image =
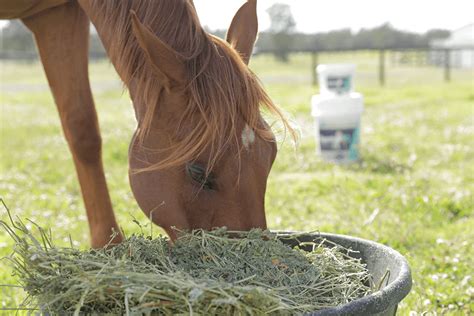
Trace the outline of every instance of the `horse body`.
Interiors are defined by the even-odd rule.
[[[20,19],[29,17],[46,10],[66,3],[71,0],[0,0],[0,19]]]
[[[88,49],[89,19],[95,25],[111,61],[130,92],[137,118],[137,129],[131,143],[129,154],[131,188],[140,207],[154,222],[164,228],[171,238],[175,237],[173,227],[184,229],[227,226],[231,229],[245,230],[254,227],[266,227],[264,204],[266,181],[276,154],[276,147],[271,130],[260,115],[261,105],[281,116],[247,65],[257,33],[256,0],[248,0],[236,14],[228,33],[227,43],[208,34],[201,27],[192,2],[187,0],[81,0],[53,5],[54,0],[38,0],[51,2],[52,7],[22,18],[26,26],[34,33],[39,52],[60,116],[64,132],[73,156],[85,204],[93,247],[101,247],[109,242],[111,233],[116,232],[114,242],[120,242],[122,238],[116,222],[105,179],[101,157],[101,138],[88,76]]]

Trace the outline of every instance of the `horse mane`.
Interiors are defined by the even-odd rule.
[[[94,10],[100,16],[104,26],[115,33],[108,51],[126,86],[134,85],[134,101],[146,104],[146,112],[143,119],[139,124],[138,136],[143,142],[159,109],[160,97],[164,88],[139,45],[132,31],[130,11],[135,11],[140,21],[164,42],[176,51],[185,62],[187,81],[186,90],[190,100],[176,125],[176,134],[170,147],[165,149],[152,149],[167,153],[161,161],[146,168],[145,170],[156,170],[179,166],[194,161],[206,153],[208,173],[227,149],[234,148],[239,155],[243,147],[240,140],[242,125],[236,124],[241,120],[251,128],[261,138],[268,141],[275,141],[270,128],[264,122],[261,115],[261,110],[265,110],[279,118],[287,130],[295,135],[288,122],[266,93],[255,74],[245,65],[240,56],[228,43],[204,31],[191,0],[102,0],[93,2]]]

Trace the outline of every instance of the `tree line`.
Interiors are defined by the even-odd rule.
[[[449,37],[450,31],[439,29],[434,29],[422,34],[398,30],[387,23],[377,27],[365,29],[355,32],[348,28],[312,34],[300,33],[283,33],[268,31],[260,33],[256,46],[256,52],[271,52],[284,61],[290,52],[319,51],[365,50],[380,49],[428,49],[430,46],[430,42],[436,39],[443,39]],[[226,31],[221,30],[214,33],[218,36],[223,37]]]
[[[269,30],[260,33],[256,46],[256,52],[272,52],[278,59],[285,60],[290,52],[307,51],[325,51],[375,49],[424,49],[429,48],[431,40],[447,38],[450,34],[448,30],[435,29],[422,34],[398,30],[387,23],[380,26],[368,29],[362,29],[358,32],[354,32],[347,28],[333,31],[311,34],[299,33],[294,30],[296,24],[290,15],[286,16],[286,20],[282,20],[280,15],[280,20],[272,23]],[[16,56],[35,56],[35,45],[31,34],[19,21],[13,20],[3,29],[0,50],[0,57],[8,58],[8,52]],[[98,58],[107,56],[96,33],[91,33],[91,56]],[[220,37],[225,38],[225,29],[211,32]]]

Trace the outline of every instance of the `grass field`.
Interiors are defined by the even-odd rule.
[[[454,70],[451,83],[443,83],[441,69],[425,67],[409,68],[389,66],[387,70],[387,84],[385,88],[377,87],[376,56],[369,53],[320,55],[319,62],[356,62],[358,66],[356,88],[365,95],[366,110],[363,117],[361,163],[345,167],[324,163],[316,157],[309,111],[309,99],[318,90],[311,86],[310,57],[303,55],[293,55],[289,64],[279,64],[269,56],[257,56],[250,65],[261,78],[270,94],[301,127],[301,139],[296,149],[289,144],[282,145],[276,163],[270,176],[266,201],[269,226],[273,229],[314,230],[347,234],[378,241],[396,249],[406,256],[412,268],[414,283],[412,293],[400,304],[400,315],[473,315],[474,281],[472,277],[474,262],[474,218],[473,214],[474,168],[474,74],[470,71]],[[51,227],[57,240],[67,240],[69,233],[79,246],[88,247],[88,233],[84,209],[72,162],[60,129],[58,118],[39,63],[25,64],[0,62],[1,115],[0,120],[0,194],[15,215],[32,220],[45,227]],[[103,136],[104,158],[110,191],[119,222],[128,234],[139,230],[131,221],[132,215],[142,222],[148,221],[138,208],[130,192],[127,175],[127,148],[135,123],[131,105],[110,65],[103,62],[91,64],[91,75]],[[23,296],[20,289],[0,287],[0,308],[19,306]],[[3,259],[0,263],[0,284],[16,283]],[[10,254],[12,243],[4,232],[0,232],[0,257]],[[6,220],[5,211],[0,209],[0,218]]]

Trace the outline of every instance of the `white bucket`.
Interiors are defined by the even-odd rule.
[[[345,96],[336,97],[320,95],[314,95],[312,98],[312,115],[315,119],[315,135],[318,146],[318,152],[324,160],[342,164],[354,162],[358,161],[359,157],[360,127],[361,116],[364,110],[363,101],[363,96],[359,93],[351,93]]]
[[[325,95],[343,95],[352,93],[354,91],[353,80],[355,72],[356,66],[353,64],[323,64],[318,66],[316,70],[318,75],[318,80],[320,88],[320,94]]]

